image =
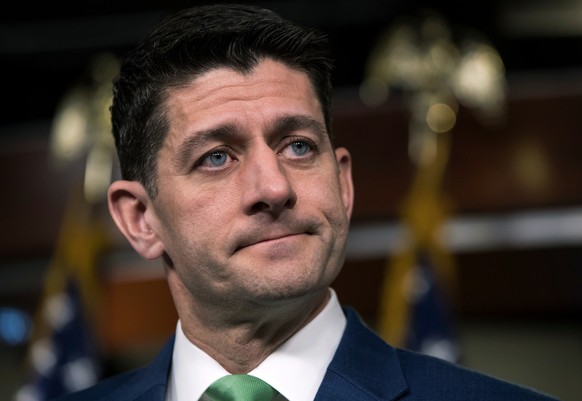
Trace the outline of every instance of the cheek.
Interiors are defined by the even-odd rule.
[[[327,175],[318,175],[315,179],[312,188],[313,195],[317,198],[319,202],[336,211],[336,213],[343,212],[345,209],[339,180],[336,174],[330,173]]]
[[[332,175],[328,176],[323,176],[319,175],[309,186],[303,186],[303,198],[307,209],[313,212],[318,211],[336,233],[335,236],[340,236],[342,230],[346,230],[349,221],[343,200],[341,191],[336,176]]]
[[[229,221],[231,213],[236,206],[236,191],[232,185],[224,183],[223,185],[188,185],[196,188],[186,189],[187,185],[178,186],[180,192],[175,194],[172,198],[167,200],[168,217],[175,219],[178,224],[182,224],[190,222],[206,229],[208,223],[215,224],[219,224],[223,221]]]
[[[175,252],[186,253],[198,252],[207,248],[209,244],[216,244],[220,237],[227,229],[228,222],[232,220],[231,207],[228,203],[220,201],[220,194],[211,190],[202,190],[195,193],[182,192],[180,196],[175,196],[171,199],[163,199],[161,203],[163,226],[163,240],[169,254],[173,256]]]

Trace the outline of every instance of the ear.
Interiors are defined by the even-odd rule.
[[[351,156],[349,152],[346,148],[341,147],[334,150],[339,171],[339,178],[341,194],[348,218],[351,218],[354,200],[354,190],[351,169]]]
[[[155,229],[154,224],[157,218],[150,201],[150,199],[143,185],[135,181],[118,180],[112,183],[108,191],[108,204],[110,213],[114,221],[119,229],[135,250],[144,258],[150,260],[156,259],[163,255],[164,249],[163,243]]]

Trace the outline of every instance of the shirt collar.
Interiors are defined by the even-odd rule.
[[[322,311],[310,322],[262,362],[259,366],[249,373],[264,380],[275,388],[289,401],[302,401],[313,400],[342,337],[346,324],[346,320],[335,292],[330,288],[330,299]],[[209,385],[220,377],[229,374],[221,365],[189,341],[183,333],[180,322],[178,321],[170,376],[166,401],[198,400]]]

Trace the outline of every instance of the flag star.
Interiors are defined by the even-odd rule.
[[[31,353],[32,363],[36,371],[45,376],[53,369],[57,362],[57,355],[52,342],[47,339],[41,339],[32,345]]]
[[[56,330],[60,330],[68,323],[69,323],[74,316],[73,306],[70,297],[65,293],[60,293],[51,297],[46,301],[45,308],[45,317],[48,323]]]
[[[66,388],[70,391],[77,391],[88,387],[97,381],[97,373],[94,365],[91,359],[87,357],[83,357],[74,360],[66,364],[62,368],[63,382]]]

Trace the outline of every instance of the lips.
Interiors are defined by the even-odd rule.
[[[239,245],[235,250],[235,252],[248,247],[259,244],[264,243],[270,242],[292,237],[304,234],[308,234],[305,232],[288,232],[284,233],[275,233],[266,235],[264,234],[255,236],[251,236],[242,241]]]
[[[251,228],[243,231],[239,234],[232,237],[234,240],[234,245],[231,249],[233,254],[245,248],[255,245],[271,241],[275,241],[300,235],[312,235],[316,233],[315,224],[311,223],[304,223],[298,222],[290,227],[268,227],[263,226]]]

